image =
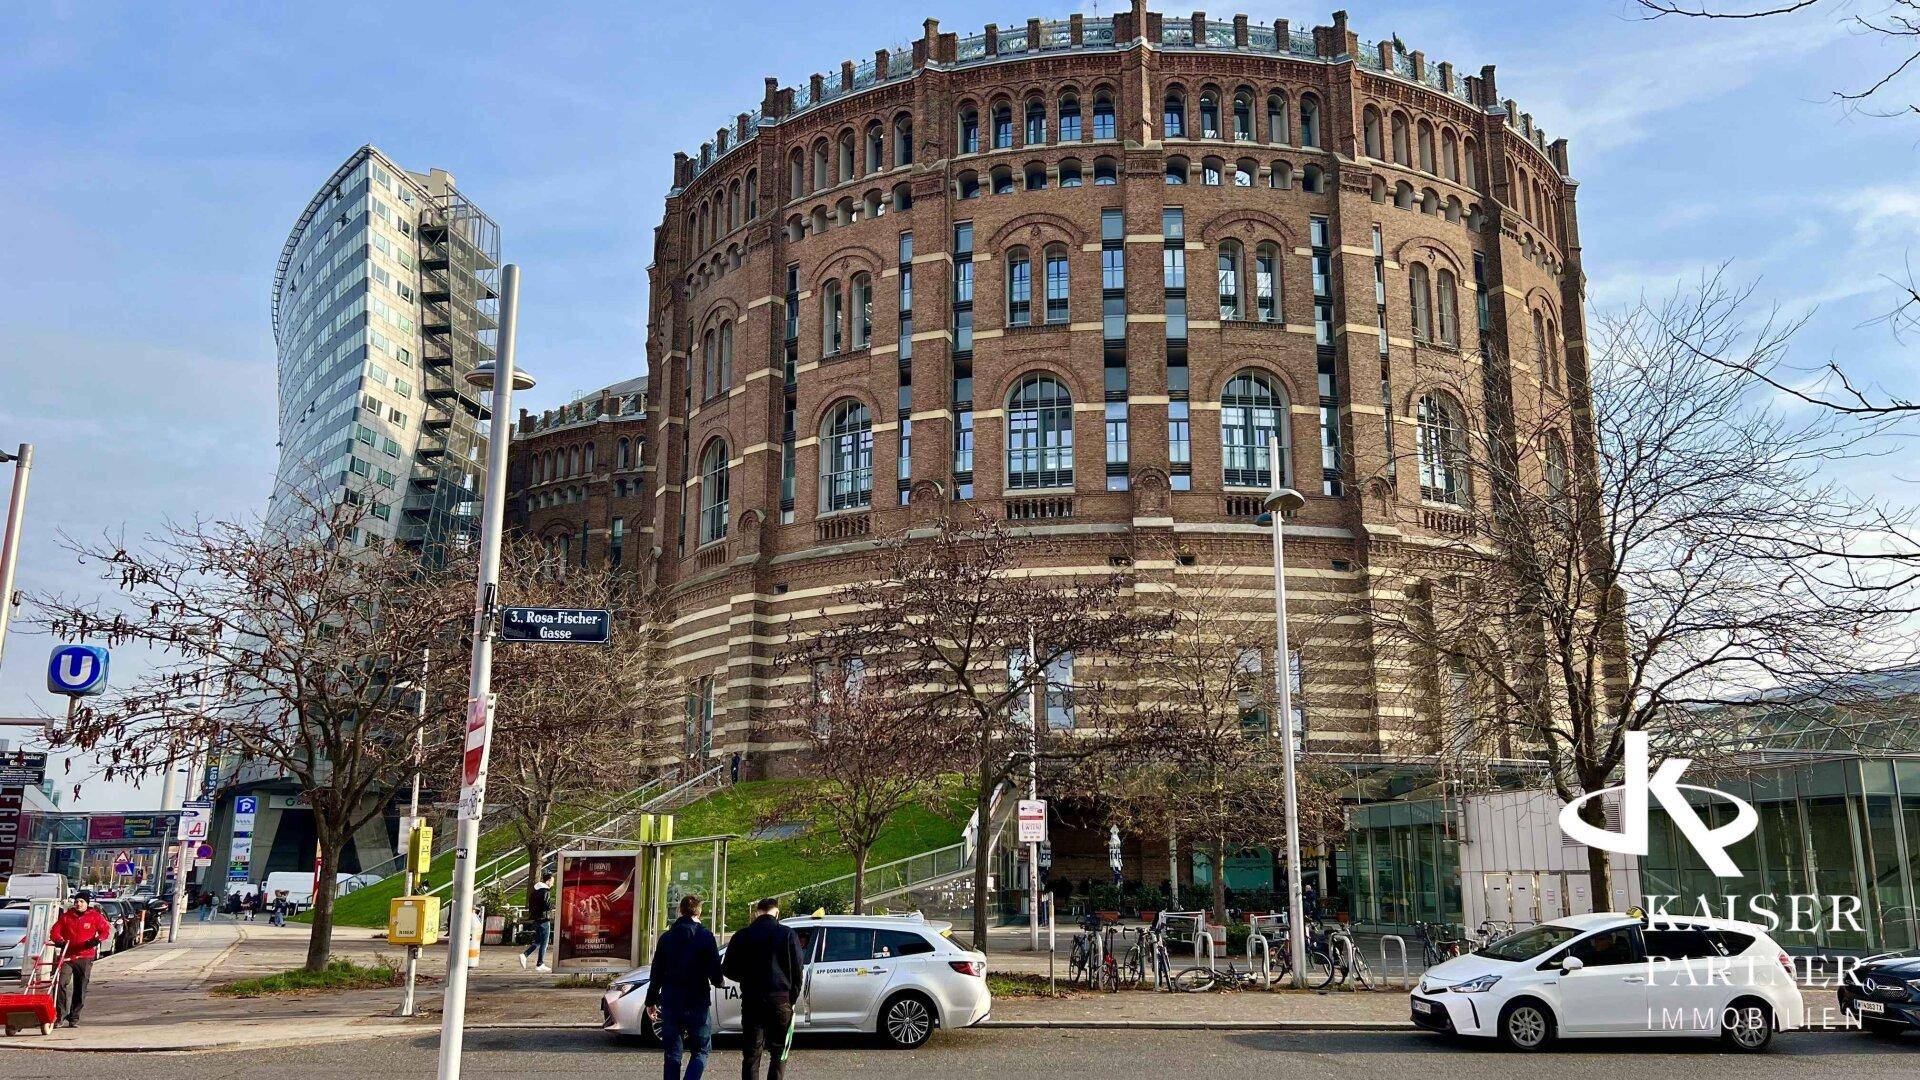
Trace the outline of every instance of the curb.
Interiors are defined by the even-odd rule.
[[[52,1054],[197,1054],[279,1049],[336,1044],[341,1042],[426,1033],[433,1029],[407,1026],[401,1027],[348,1030],[325,1035],[256,1040],[237,1040],[192,1046],[164,1045],[72,1046],[39,1044],[13,1039],[0,1039],[0,1051]]]
[[[1249,1020],[1245,1021],[1223,1020],[1035,1020],[985,1020],[973,1026],[977,1028],[1010,1029],[1168,1030],[1311,1031],[1346,1032],[1399,1032],[1421,1030],[1409,1021],[1333,1020]]]

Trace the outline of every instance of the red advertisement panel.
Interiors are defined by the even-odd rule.
[[[562,865],[559,897],[557,959],[561,963],[573,960],[630,963],[634,954],[634,930],[637,858],[632,853],[565,857]]]

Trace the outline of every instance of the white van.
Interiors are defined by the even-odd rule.
[[[64,874],[52,873],[36,874],[14,874],[8,879],[5,892],[6,898],[52,899],[64,905],[69,893],[69,884]]]
[[[314,877],[310,871],[270,872],[258,887],[270,903],[279,891],[285,891],[288,901],[303,909],[311,905]],[[378,879],[368,875],[358,875],[339,873],[336,877],[335,898]]]

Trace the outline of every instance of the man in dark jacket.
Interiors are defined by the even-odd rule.
[[[69,1028],[77,1027],[80,1014],[86,999],[92,966],[99,953],[100,946],[112,937],[112,927],[102,912],[92,904],[90,892],[82,891],[76,894],[71,906],[60,914],[50,930],[50,941],[63,950],[64,962],[61,971],[60,1016]]]
[[[525,971],[531,958],[537,960],[536,969],[542,973],[552,970],[545,962],[551,928],[551,881],[541,878],[533,886],[528,898],[527,918],[534,930],[533,940],[519,956],[520,967]]]
[[[724,984],[716,938],[699,921],[702,900],[691,894],[680,899],[678,920],[662,934],[654,950],[645,1008],[663,1044],[665,1080],[681,1080],[683,1051],[688,1058],[683,1080],[701,1080],[711,1048],[710,989]]]
[[[755,919],[730,939],[724,965],[725,975],[740,985],[743,1049],[742,1080],[759,1080],[759,1064],[763,1051],[771,1051],[765,1080],[784,1080],[786,1042],[793,1020],[793,1004],[800,993],[805,962],[796,933],[779,921],[778,902],[770,898],[757,901]]]

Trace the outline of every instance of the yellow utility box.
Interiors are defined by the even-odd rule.
[[[390,902],[387,938],[390,944],[427,946],[438,942],[441,898],[436,895],[394,897]]]
[[[433,830],[431,826],[420,824],[415,826],[408,838],[407,849],[407,867],[410,872],[417,875],[426,873],[429,869],[432,857]]]

